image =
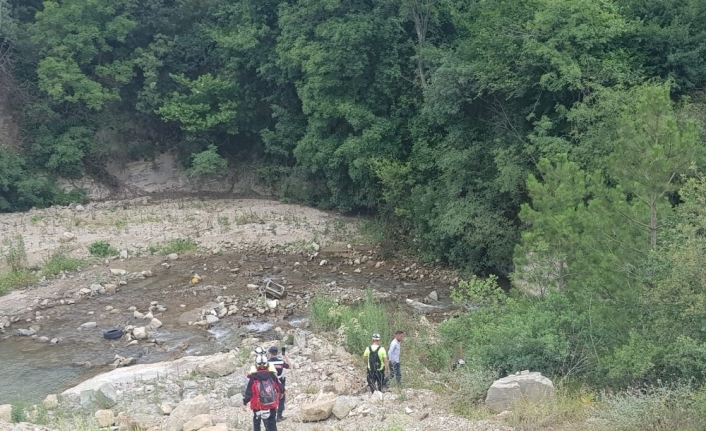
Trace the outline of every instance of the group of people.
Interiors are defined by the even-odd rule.
[[[282,357],[278,356],[279,350],[275,345],[267,350],[268,356],[262,347],[258,347],[254,350],[255,358],[255,364],[249,371],[247,375],[249,379],[243,398],[243,405],[250,403],[250,407],[253,412],[253,419],[254,431],[261,431],[261,423],[265,424],[265,431],[277,431],[277,422],[284,420],[286,378],[284,370],[290,368],[290,361],[283,346],[282,351]]]
[[[367,382],[371,392],[381,391],[388,386],[390,379],[394,376],[398,386],[401,385],[401,368],[400,364],[401,344],[404,335],[404,331],[398,330],[391,342],[387,352],[383,346],[380,346],[380,334],[375,332],[372,336],[372,344],[366,348],[363,354],[367,367]],[[385,375],[389,369],[389,375]]]
[[[282,357],[278,356],[279,350],[275,345],[266,350],[258,346],[254,351],[255,357],[255,364],[249,371],[247,375],[249,379],[243,398],[243,405],[250,403],[250,408],[253,412],[253,419],[254,431],[261,431],[263,422],[266,431],[277,431],[277,422],[284,420],[286,377],[283,370],[290,368],[290,361],[283,346],[282,351]],[[404,336],[404,331],[397,331],[390,344],[389,351],[380,345],[380,334],[376,333],[372,335],[372,344],[366,348],[364,355],[367,365],[367,382],[371,392],[380,391],[387,387],[390,379],[394,376],[398,385],[401,385],[401,374],[400,363],[401,343]],[[388,369],[390,374],[385,376]]]

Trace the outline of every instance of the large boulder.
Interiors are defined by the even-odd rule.
[[[341,396],[336,399],[332,409],[332,413],[339,419],[343,419],[349,415],[350,411],[356,407],[358,403],[358,398],[352,397]]]
[[[176,408],[174,408],[169,417],[167,424],[167,431],[182,431],[184,424],[195,417],[203,414],[207,415],[210,414],[210,407],[208,402],[203,395],[199,395],[190,399],[186,399],[179,403]]]
[[[335,397],[330,397],[315,402],[311,404],[302,406],[302,422],[316,422],[326,420],[331,416],[333,408],[337,398]]]
[[[236,371],[238,365],[235,356],[229,352],[224,354],[218,354],[206,359],[200,364],[197,367],[197,372],[202,375],[213,378],[222,377],[231,374]]]
[[[46,410],[54,410],[58,408],[58,398],[56,394],[50,394],[46,396],[46,397],[43,401],[43,405]]]
[[[495,381],[488,390],[485,405],[492,411],[499,413],[503,411],[512,409],[517,400],[526,399],[537,402],[554,399],[555,390],[552,381],[538,372],[524,371]]]
[[[96,389],[88,389],[80,392],[80,403],[85,408],[89,408],[95,405],[104,409],[109,409],[117,404],[118,396],[112,384],[108,383],[103,383]]]
[[[202,414],[196,416],[188,421],[183,425],[183,431],[197,431],[203,428],[207,427],[212,426],[212,422],[211,418],[209,414]]]

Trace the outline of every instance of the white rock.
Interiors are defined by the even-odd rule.
[[[98,325],[97,324],[96,322],[86,322],[82,324],[81,323],[81,328],[86,329],[94,328]]]
[[[216,316],[210,314],[205,317],[207,324],[213,324],[217,323],[220,319]]]
[[[228,431],[228,427],[226,423],[219,423],[215,425],[214,426],[202,428],[202,429],[198,431]]]
[[[119,258],[122,259],[127,259],[128,257],[128,251],[126,250],[121,250],[119,253]]]
[[[320,245],[315,242],[312,242],[312,247],[315,252],[318,252],[320,249]]]
[[[147,332],[145,327],[136,327],[135,329],[134,327],[132,334],[135,339],[139,340],[143,340],[148,338],[148,332]]]
[[[59,407],[58,406],[58,398],[56,394],[51,394],[46,396],[46,397],[43,401],[43,405],[46,410],[54,410]]]
[[[321,266],[325,266],[328,262],[328,261],[324,259],[325,260],[321,260],[319,264]]]
[[[167,431],[183,431],[183,427],[186,422],[198,415],[210,413],[210,407],[208,402],[203,395],[199,395],[193,398],[182,400],[171,413],[166,427]]]
[[[127,274],[127,271],[124,269],[114,268],[112,268],[110,269],[111,275],[118,276],[123,276]]]
[[[12,423],[12,405],[8,404],[4,404],[6,405],[0,405],[0,423],[4,422],[8,423]]]
[[[76,237],[74,233],[70,232],[65,232],[60,236],[59,241],[65,243],[70,242],[76,239]]]
[[[173,261],[178,260],[179,257],[177,253],[170,253],[172,254],[168,254],[167,257],[168,260]]]
[[[162,326],[162,322],[158,319],[157,318],[153,318],[148,326],[150,330],[155,330],[161,327]]]
[[[159,408],[160,412],[164,415],[170,415],[172,411],[172,409],[169,403],[165,402],[162,402],[159,406]]]
[[[333,408],[337,398],[335,397],[330,397],[307,405],[302,405],[302,411],[301,420],[304,422],[317,422],[326,420],[331,416]]]
[[[198,373],[204,376],[214,378],[226,376],[231,374],[236,371],[238,364],[234,355],[229,353],[215,355],[206,359],[198,365],[196,369]]]
[[[113,425],[115,421],[114,413],[110,410],[98,410],[95,414],[96,420],[101,428],[105,428]]]
[[[212,424],[211,418],[209,414],[201,414],[194,417],[188,421],[183,425],[183,431],[197,431],[205,427],[211,426]]]
[[[136,310],[135,310],[133,314],[134,318],[137,319],[142,319],[144,318],[144,314]]]
[[[489,389],[486,397],[485,404],[489,409],[495,413],[499,413],[505,410],[511,410],[517,400],[523,399],[527,399],[537,402],[554,399],[555,390],[552,381],[538,372],[527,372],[519,375],[512,375],[495,381]]]
[[[438,301],[438,293],[435,291],[433,291],[429,293],[428,298],[433,301]]]

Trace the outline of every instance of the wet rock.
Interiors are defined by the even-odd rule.
[[[301,418],[303,422],[317,422],[325,420],[331,416],[334,405],[336,401],[336,397],[331,397],[325,399],[314,402],[314,403],[302,406],[302,414]]]
[[[183,425],[183,431],[197,431],[205,427],[212,426],[212,422],[211,418],[209,414],[201,414],[194,417],[188,421]]]
[[[114,413],[110,410],[98,410],[95,414],[95,418],[98,424],[101,428],[105,428],[113,425],[115,421]]]
[[[155,318],[153,318],[148,326],[149,329],[154,330],[158,329],[159,328],[163,325],[161,321],[159,319]]]
[[[429,299],[433,301],[438,301],[438,295],[436,291],[433,291],[429,293],[428,298]]]
[[[37,331],[33,329],[25,329],[19,328],[21,329],[17,329],[18,334],[22,336],[31,336],[35,335]]]
[[[195,417],[202,414],[206,415],[210,414],[210,407],[208,402],[203,395],[199,395],[190,399],[186,399],[179,403],[170,415],[166,426],[167,431],[182,431],[185,423]]]
[[[83,329],[88,329],[95,328],[97,325],[97,323],[93,321],[89,322],[85,322],[79,326]]]
[[[47,395],[43,401],[43,405],[46,410],[54,410],[58,408],[58,398],[56,394],[49,394],[51,395]]]
[[[135,339],[140,340],[144,340],[148,338],[148,335],[147,331],[145,327],[137,327],[133,329],[132,334]]]
[[[229,375],[236,371],[238,365],[235,356],[230,353],[226,353],[213,356],[204,360],[201,364],[198,365],[196,369],[198,373],[204,376],[214,378]]]

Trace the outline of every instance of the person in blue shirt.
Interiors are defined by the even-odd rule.
[[[388,352],[389,361],[390,365],[390,378],[394,375],[396,379],[398,386],[401,385],[401,373],[400,362],[401,346],[401,342],[404,336],[404,331],[398,330],[395,335],[390,345]]]
[[[284,373],[284,369],[290,369],[290,362],[288,357],[285,352],[285,348],[282,349],[283,353],[282,357],[278,357],[278,349],[275,345],[268,349],[269,357],[269,365],[274,366],[279,382],[282,393],[282,397],[280,399],[277,412],[277,421],[282,421],[286,419],[283,415],[285,404],[286,394],[285,389],[286,377]]]

